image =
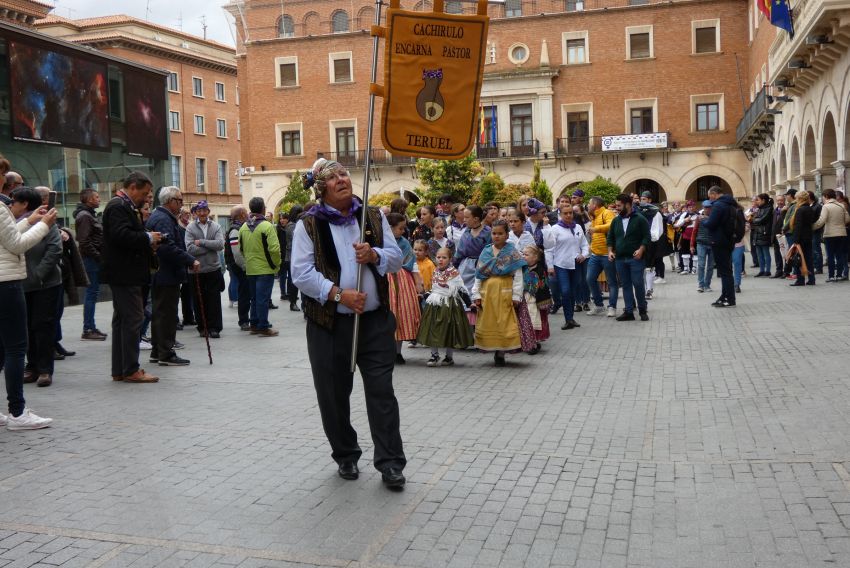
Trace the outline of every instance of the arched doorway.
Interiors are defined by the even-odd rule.
[[[775,160],[771,160],[768,172],[768,184],[767,189],[772,191],[772,187],[776,182],[776,164]]]
[[[784,146],[782,146],[780,151],[779,170],[779,176],[778,183],[784,183],[788,180],[787,165],[787,157],[786,150]]]
[[[717,176],[703,176],[698,178],[691,184],[686,192],[686,200],[692,200],[698,203],[708,199],[708,190],[713,186],[719,186],[724,194],[733,194],[730,184],[723,179]],[[754,181],[757,177],[755,171],[753,175]]]
[[[818,168],[816,154],[817,151],[815,135],[813,129],[810,125],[807,130],[804,145],[804,160],[802,170],[808,173]]]
[[[799,140],[795,137],[792,141],[791,151],[790,168],[790,179],[798,177],[801,173],[800,150]]]
[[[625,188],[624,193],[629,194],[634,193],[640,196],[643,192],[648,191],[652,194],[652,202],[657,204],[667,200],[666,192],[659,183],[652,179],[642,178],[631,183]]]

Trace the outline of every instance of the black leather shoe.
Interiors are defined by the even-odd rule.
[[[401,490],[405,486],[406,480],[400,469],[391,467],[382,472],[382,481],[389,489]]]
[[[640,315],[640,320],[644,322],[649,321],[649,318],[647,312],[640,312],[639,317]]]
[[[219,339],[220,337],[220,332],[216,331],[210,331],[209,333],[209,337],[215,339]]]
[[[55,347],[55,351],[60,354],[67,357],[71,357],[76,355],[76,352],[66,350],[60,343],[56,343]]]
[[[621,322],[626,321],[635,321],[635,317],[633,313],[631,312],[624,312],[619,316],[614,319]]]
[[[343,462],[339,465],[338,472],[339,476],[344,479],[349,480],[357,480],[359,476],[359,468],[355,462]]]

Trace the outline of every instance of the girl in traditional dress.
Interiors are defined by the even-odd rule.
[[[386,217],[403,256],[402,269],[394,274],[388,274],[390,299],[390,307],[397,321],[397,326],[395,335],[397,352],[396,359],[396,364],[402,365],[407,363],[401,353],[403,342],[416,339],[421,317],[418,295],[423,292],[422,280],[419,274],[415,255],[408,240],[404,237],[407,221],[404,215],[397,213],[391,213]]]
[[[428,253],[428,243],[424,240],[415,240],[413,248],[416,258],[416,262],[419,274],[422,280],[424,293],[430,292],[432,284],[432,277],[436,267],[434,263],[431,259]]]
[[[549,287],[548,274],[543,252],[534,245],[529,245],[523,249],[522,254],[528,265],[528,269],[524,272],[524,295],[535,334],[536,348],[528,353],[535,354],[541,350],[541,343],[550,337],[549,322],[548,324],[549,307],[552,303],[551,291]]]
[[[523,268],[527,265],[520,253],[508,240],[508,230],[506,221],[496,220],[492,228],[492,243],[484,247],[479,257],[471,296],[478,314],[475,332],[475,344],[478,349],[485,351],[494,351],[494,365],[502,368],[505,364],[504,352],[516,352],[522,348],[519,323],[516,308],[520,306],[523,296]]]
[[[475,205],[471,205],[464,210],[466,229],[461,235],[456,247],[453,263],[458,268],[467,290],[470,294],[475,283],[477,262],[482,251],[491,241],[491,229],[483,224],[484,213],[481,207]]]
[[[463,282],[458,271],[451,263],[451,252],[446,248],[442,248],[436,253],[437,267],[433,275],[431,292],[427,297],[417,340],[419,343],[432,347],[431,357],[427,363],[429,367],[454,365],[453,354],[455,349],[464,349],[472,345],[474,341],[464,310],[464,306],[461,297],[465,292]],[[439,351],[441,347],[446,348],[444,360],[440,361]]]
[[[447,248],[450,252],[450,259],[453,257],[455,249],[455,243],[446,236],[446,224],[445,220],[439,218],[434,220],[433,225],[433,236],[428,242],[429,256],[435,261],[437,252],[442,248]]]

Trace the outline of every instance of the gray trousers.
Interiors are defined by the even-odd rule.
[[[110,285],[113,298],[112,341],[112,376],[129,376],[135,373],[139,368],[139,345],[144,317],[144,303],[141,286],[122,286]]]

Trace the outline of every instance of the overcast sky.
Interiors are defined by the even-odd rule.
[[[151,22],[181,29],[180,20],[182,15],[182,31],[203,37],[201,17],[206,16],[207,38],[231,45],[235,44],[229,29],[228,16],[221,7],[225,4],[225,0],[51,0],[56,6],[53,13],[60,16],[75,19],[120,14],[146,19],[146,11]]]

